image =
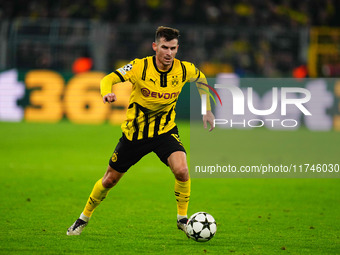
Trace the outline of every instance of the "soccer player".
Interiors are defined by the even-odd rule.
[[[160,159],[165,165],[169,166],[175,177],[175,193],[177,204],[177,227],[184,231],[187,221],[187,213],[190,194],[190,180],[186,157],[186,153],[179,137],[177,127],[175,123],[175,108],[178,97],[185,83],[195,81],[198,87],[205,86],[201,84],[206,82],[206,77],[192,63],[181,61],[175,58],[178,48],[179,30],[161,26],[156,29],[155,41],[152,45],[155,55],[140,59],[136,59],[104,77],[101,81],[100,88],[103,102],[113,103],[117,100],[116,96],[112,91],[112,85],[129,80],[132,84],[132,91],[128,108],[126,121],[121,126],[123,134],[118,143],[109,161],[109,165],[106,172],[102,178],[96,182],[83,211],[80,216],[67,231],[67,235],[80,235],[83,229],[87,225],[94,210],[107,195],[110,189],[114,187],[131,166],[137,163],[142,157],[151,152],[155,152]],[[207,100],[207,114],[203,116],[204,128],[210,123],[210,132],[213,128],[214,115],[211,113],[209,100]]]

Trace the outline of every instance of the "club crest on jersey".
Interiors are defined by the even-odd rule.
[[[117,160],[117,154],[119,153],[115,152],[114,153],[111,159],[113,161],[111,162],[116,162]]]
[[[178,85],[179,83],[179,81],[178,76],[172,76],[171,85],[174,87]]]

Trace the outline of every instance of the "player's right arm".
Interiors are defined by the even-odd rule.
[[[112,91],[112,86],[115,84],[123,82],[129,80],[133,82],[133,74],[132,70],[136,60],[134,60],[128,64],[107,75],[101,80],[100,85],[100,89],[102,98],[104,103],[109,102],[109,103],[114,102],[118,99],[117,98],[116,96]]]
[[[113,92],[112,94],[112,86],[117,83],[121,82],[120,78],[118,76],[115,72],[113,72],[107,75],[101,80],[100,85],[101,97],[102,95],[103,101],[104,103],[109,102],[109,103],[114,102],[117,100],[116,96]]]

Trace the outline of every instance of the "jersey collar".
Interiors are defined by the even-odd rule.
[[[169,70],[165,71],[160,71],[157,66],[156,63],[156,59],[155,54],[152,58],[154,67],[155,67],[156,71],[160,73],[161,74],[165,74],[169,73],[172,69],[174,64],[174,60],[172,63],[171,68],[170,66]]]

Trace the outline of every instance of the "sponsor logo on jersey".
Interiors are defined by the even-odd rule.
[[[180,92],[167,93],[151,91],[150,90],[146,88],[142,88],[141,91],[142,95],[145,97],[150,97],[148,96],[155,98],[159,98],[170,99],[177,98]]]
[[[150,94],[150,90],[146,89],[147,88],[143,88],[142,87],[141,92],[144,97],[148,97]]]

